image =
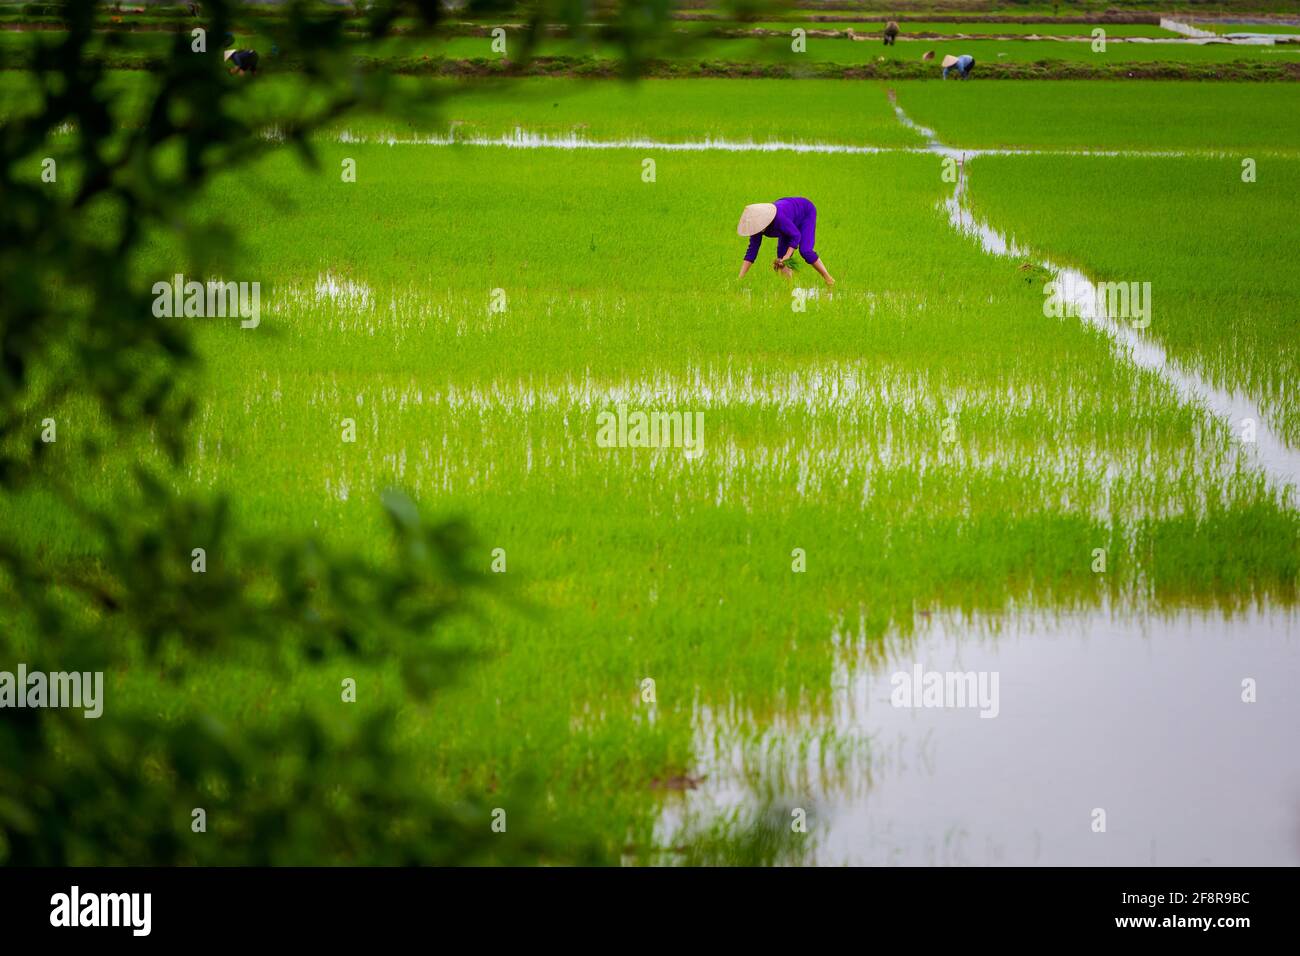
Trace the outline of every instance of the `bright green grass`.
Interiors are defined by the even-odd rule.
[[[1240,156],[1221,159],[1014,157],[982,157],[972,165],[973,205],[982,217],[1012,232],[1019,241],[1104,280],[1151,281],[1154,307],[1149,334],[1157,337],[1175,360],[1188,364],[1219,386],[1242,390],[1263,404],[1263,410],[1292,445],[1300,445],[1300,272],[1294,268],[1294,253],[1285,238],[1297,230],[1295,197],[1300,194],[1300,160],[1260,159],[1255,183],[1243,183]]]
[[[575,135],[588,140],[646,139],[669,142],[715,139],[763,142],[838,143],[887,147],[923,146],[923,137],[899,123],[879,84],[832,81],[802,81],[799,96],[817,104],[813,110],[785,100],[790,91],[789,81],[756,79],[737,82],[729,79],[651,80],[632,85],[614,81],[526,79],[486,92],[481,86],[449,85],[446,89],[477,91],[450,98],[433,119],[408,125],[411,130],[446,132],[454,125],[458,136],[498,137],[519,130],[551,136]],[[370,118],[346,124],[356,133],[389,132],[401,137],[403,126],[384,118]]]
[[[963,147],[1061,147],[1083,149],[1262,150],[1291,153],[1300,152],[1300,86],[1295,84],[1201,83],[1190,82],[1002,81],[994,84],[895,82],[900,104],[914,120],[934,129],[946,144]]]
[[[1000,81],[994,84],[799,80],[797,98],[788,98],[789,80],[650,80],[635,84],[531,78],[490,91],[459,84],[445,88],[480,91],[451,99],[435,118],[412,127],[444,133],[453,121],[467,134],[496,137],[515,130],[607,140],[641,137],[670,141],[716,138],[833,143],[889,147],[919,145],[922,138],[898,122],[883,92],[892,87],[911,118],[936,130],[946,143],[975,147],[1062,147],[1082,149],[1174,149],[1222,151],[1245,149],[1300,154],[1300,84],[1214,84],[1168,81]],[[348,124],[358,131],[402,131],[400,123],[377,119]]]
[[[673,143],[723,138],[731,141],[833,143],[887,147],[919,147],[924,139],[898,122],[880,84],[838,81],[801,81],[800,90],[818,105],[814,110],[787,98],[789,80],[736,79],[647,80],[633,85],[617,81],[531,78],[489,83],[398,76],[395,84],[427,107],[420,115],[352,117],[337,125],[359,137],[406,137],[429,134],[492,137],[514,134],[516,129],[551,136],[604,140],[648,139]],[[309,84],[299,75],[267,75],[244,87],[248,103],[242,112],[251,117],[277,115],[289,105],[312,102]],[[110,74],[105,85],[115,96],[114,116],[118,127],[138,125],[141,110],[157,81],[145,72],[123,71]],[[0,117],[18,115],[31,106],[35,88],[29,76],[16,72],[0,72]]]
[[[592,140],[646,139],[667,142],[719,139],[764,142],[841,143],[887,147],[923,146],[923,138],[899,123],[879,84],[835,81],[803,81],[798,89],[817,107],[811,110],[788,101],[789,81],[709,79],[643,81],[634,85],[613,81],[530,78],[487,87],[481,84],[432,82],[423,79],[401,80],[404,90],[450,90],[454,94],[428,116],[403,123],[382,116],[347,121],[346,128],[358,135],[408,135],[422,132],[446,134],[453,126],[458,137],[511,135],[517,129],[554,137],[575,136]],[[291,82],[282,87],[285,97],[291,97],[298,84]]]
[[[206,373],[185,484],[227,492],[248,525],[271,534],[313,529],[338,545],[369,552],[381,547],[377,492],[396,482],[437,512],[465,512],[480,531],[483,567],[493,546],[507,549],[510,582],[539,610],[494,609],[474,631],[498,656],[427,710],[405,711],[401,737],[433,785],[499,793],[525,772],[542,777],[561,812],[644,860],[660,803],[650,781],[691,769],[698,707],[722,708],[757,735],[779,713],[823,713],[837,656],[829,635],[841,616],[862,620],[869,636],[909,629],[916,608],[1002,609],[1010,602],[1060,607],[1098,602],[1295,601],[1300,520],[1257,475],[1233,470],[1228,431],[1114,357],[1106,340],[1075,321],[1044,320],[1039,285],[950,231],[935,204],[947,192],[936,157],[921,155],[789,157],[659,154],[656,183],[642,182],[642,151],[571,152],[325,145],[320,176],[283,153],[213,185],[197,214],[239,222],[247,258],[225,277],[262,281],[270,308],[258,330],[200,322]],[[841,284],[799,314],[787,287],[760,264],[742,287],[734,278],[743,247],[733,223],[743,203],[788,194],[810,195],[821,205],[818,246]],[[340,674],[304,667],[287,685],[268,675],[198,669],[184,689],[232,720],[335,701]],[[623,398],[635,407],[705,413],[705,456],[596,447],[596,413]],[[12,518],[55,557],[85,548],[37,497]],[[131,674],[112,690],[125,702],[175,711],[149,674]],[[182,267],[165,236],[131,269],[148,283]],[[370,291],[369,300],[336,301],[315,292],[323,273]],[[67,477],[108,496],[119,468],[90,473],[70,459]],[[351,674],[376,704],[397,692],[393,673]],[[73,415],[61,431],[61,449],[96,423]],[[637,695],[644,677],[658,682],[654,713]],[[1090,573],[1094,547],[1110,550],[1108,574]],[[358,183],[338,181],[341,158],[357,160]],[[357,420],[357,444],[340,442],[341,418]],[[808,573],[791,574],[793,548],[807,549]],[[489,313],[491,289],[506,291],[507,312]],[[827,723],[824,744],[845,752]]]
[[[446,135],[454,123],[459,134],[498,137],[521,129],[532,133],[602,140],[637,138],[671,141],[715,139],[836,143],[888,147],[921,145],[921,138],[897,122],[883,92],[894,87],[900,103],[915,120],[936,130],[944,141],[954,146],[1092,149],[1129,149],[1300,153],[1300,86],[1289,84],[1218,84],[1166,81],[1001,81],[997,83],[865,82],[831,80],[799,80],[797,97],[789,97],[789,80],[647,80],[634,85],[613,81],[530,78],[488,85],[426,78],[397,78],[403,89],[420,93],[429,110],[417,118],[384,116],[352,118],[341,125],[361,136]],[[250,116],[294,102],[305,86],[300,76],[266,76],[246,87]],[[128,71],[109,74],[108,85],[119,97],[118,126],[138,122],[139,104],[155,81],[148,74]],[[12,115],[31,103],[31,78],[16,72],[0,72],[0,115]]]

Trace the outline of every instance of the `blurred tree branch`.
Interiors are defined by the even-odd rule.
[[[93,0],[71,0],[62,9],[66,32],[55,44],[34,44],[29,73],[39,108],[5,120],[0,141],[0,508],[12,517],[31,493],[51,496],[84,540],[85,561],[51,553],[11,519],[0,524],[0,670],[22,662],[32,670],[153,674],[174,682],[198,661],[288,672],[294,663],[398,664],[409,701],[419,702],[450,682],[477,654],[437,636],[441,623],[466,610],[485,580],[470,564],[471,534],[460,522],[425,523],[413,501],[393,492],[384,501],[394,544],[390,561],[372,562],[335,551],[309,536],[290,541],[259,538],[236,527],[227,503],[174,490],[197,401],[186,374],[199,360],[184,323],[154,314],[149,286],[140,287],[131,262],[150,230],[177,229],[188,205],[212,178],[278,147],[262,134],[271,115],[245,113],[245,84],[226,73],[219,41],[236,25],[267,32],[296,54],[312,84],[313,108],[286,107],[278,119],[288,145],[311,157],[310,133],[350,111],[401,105],[382,71],[356,69],[348,53],[359,37],[343,29],[349,13],[295,2],[271,12],[205,0],[199,12],[209,36],[206,51],[194,52],[188,31],[178,32],[137,126],[117,125],[109,76],[91,51],[107,40],[95,31],[101,14]],[[602,859],[590,842],[518,824],[507,841],[493,834],[484,808],[448,803],[392,746],[395,708],[382,709],[343,732],[307,711],[284,723],[228,728],[197,701],[178,716],[119,708],[110,697],[99,720],[58,709],[0,710],[0,861],[11,864],[356,863],[558,862]],[[75,405],[79,419],[103,424],[59,439],[59,455],[103,462],[108,449],[153,442],[171,464],[160,473],[142,466],[110,505],[98,504],[69,482],[39,435],[42,419]],[[367,7],[368,37],[383,38],[402,17],[434,29],[444,14],[437,2],[406,0]],[[41,158],[59,131],[71,131],[71,146],[57,149],[60,187],[40,180]],[[191,833],[192,807],[204,807],[214,820],[210,836]],[[228,233],[207,235],[205,253],[228,249]],[[211,556],[204,574],[190,569],[195,546]],[[544,27],[553,13],[543,5],[532,22]],[[555,10],[577,16],[582,5],[563,2]]]

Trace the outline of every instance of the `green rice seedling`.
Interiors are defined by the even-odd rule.
[[[1082,150],[1179,150],[1223,152],[1247,149],[1295,155],[1300,152],[1300,90],[1292,84],[1264,84],[1157,82],[1111,83],[1085,81],[968,83],[959,86],[902,81],[894,85],[901,105],[915,121],[936,130],[944,143],[965,148],[1066,148]]]

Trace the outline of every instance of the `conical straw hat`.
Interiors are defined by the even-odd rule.
[[[958,58],[952,55],[946,55],[941,62],[941,66],[944,68],[948,68],[957,64]]]
[[[777,209],[774,203],[748,204],[744,209],[738,225],[738,235],[743,236],[752,236],[763,231],[776,217]]]

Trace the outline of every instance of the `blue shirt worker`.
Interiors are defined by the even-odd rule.
[[[949,71],[955,68],[959,76],[963,80],[967,79],[975,63],[974,57],[967,55],[956,56],[946,55],[942,62],[942,72],[944,81],[948,78]]]

